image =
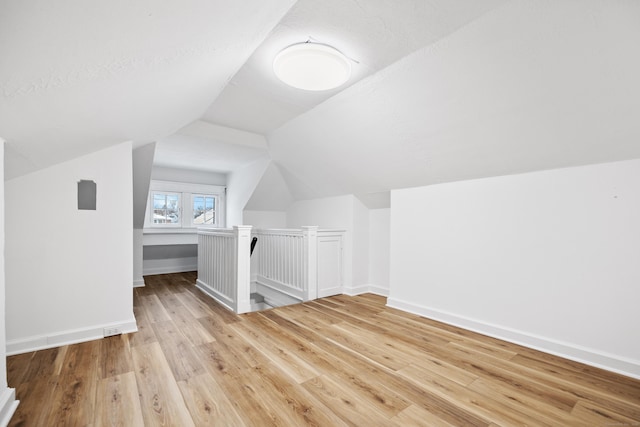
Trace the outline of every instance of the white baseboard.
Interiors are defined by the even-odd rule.
[[[273,307],[284,306],[298,303],[302,302],[302,298],[292,295],[288,294],[280,289],[272,287],[265,283],[257,282],[255,286],[256,286],[256,292],[263,296],[266,303]]]
[[[159,274],[177,273],[182,272],[197,271],[197,257],[187,257],[183,258],[174,258],[151,260],[143,260],[143,276]]]
[[[556,340],[517,330],[472,319],[394,298],[388,298],[387,306],[420,315],[424,317],[476,332],[537,350],[617,373],[634,378],[640,379],[640,361],[630,359],[569,343]]]
[[[133,280],[133,287],[145,287],[145,284],[144,279]]]
[[[19,401],[15,399],[15,389],[11,388],[5,388],[0,395],[0,427],[6,427],[19,404]]]
[[[118,329],[124,333],[128,333],[137,332],[137,324],[135,318],[126,321],[109,323],[86,328],[63,331],[49,335],[43,336],[35,336],[13,340],[7,340],[6,347],[8,356],[18,354],[50,348],[73,344],[104,338],[104,329]]]
[[[344,287],[343,289],[343,293],[350,296],[354,296],[370,292],[370,286],[368,285],[359,285],[361,286],[351,287]]]
[[[346,295],[353,296],[362,294],[367,293],[371,293],[385,297],[389,295],[389,289],[379,286],[370,284],[366,285],[362,285],[354,287],[347,288],[347,287],[344,288],[344,292]]]
[[[277,293],[296,301],[301,301],[305,298],[305,293],[301,290],[280,282],[258,275],[256,278],[256,284],[255,286],[256,292],[260,293],[264,295],[263,289],[268,289],[272,290]]]
[[[389,289],[387,288],[382,287],[373,285],[369,285],[369,293],[372,293],[381,296],[388,297],[389,295]]]
[[[225,307],[230,310],[235,312],[235,304],[233,300],[219,292],[212,287],[198,279],[196,281],[196,287]]]

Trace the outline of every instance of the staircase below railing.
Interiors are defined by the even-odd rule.
[[[198,272],[197,287],[236,313],[242,313],[271,306],[278,306],[316,299],[318,295],[318,243],[327,239],[326,235],[318,239],[319,231],[317,226],[310,226],[292,230],[268,229],[258,229],[251,233],[251,226],[237,226],[232,229],[198,229]],[[330,234],[332,238],[339,237],[339,245],[332,245],[335,259],[341,259],[341,246],[342,232],[333,230]],[[341,261],[330,263],[338,271],[331,275],[319,275],[323,277],[341,277]],[[326,252],[327,245],[323,245],[322,253]],[[329,265],[321,260],[320,265]],[[321,230],[320,235],[327,232]]]
[[[252,233],[258,240],[251,262],[251,274],[252,286],[257,293],[264,296],[266,302],[274,306],[285,305],[317,298],[317,226],[307,226],[299,230],[261,229],[256,230]]]

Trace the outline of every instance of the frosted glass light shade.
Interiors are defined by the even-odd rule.
[[[333,47],[319,43],[305,42],[292,45],[282,50],[274,59],[273,68],[277,77],[285,83],[296,88],[312,91],[319,91],[332,89],[343,85],[349,78],[351,74],[351,63],[343,54]]]

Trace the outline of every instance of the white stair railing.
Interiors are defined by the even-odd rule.
[[[298,230],[264,229],[257,229],[252,233],[258,240],[252,258],[252,280],[299,301],[305,301],[317,298],[317,226],[308,226]]]
[[[243,313],[251,311],[251,294],[252,290],[261,295],[267,304],[276,306],[317,299],[321,290],[324,297],[326,293],[325,279],[319,286],[319,276],[332,278],[331,285],[341,287],[341,242],[343,230],[319,230],[317,226],[307,226],[300,229],[257,229],[252,231],[252,226],[234,226],[233,229],[209,229],[203,228],[198,230],[198,272],[197,287],[234,312]],[[331,231],[331,236],[338,235],[340,244],[335,246],[332,255],[339,261],[331,263],[323,262],[323,255],[319,258],[318,245],[320,240],[326,239],[325,234]],[[252,257],[250,251],[252,237],[258,239]],[[330,265],[333,270],[329,273],[325,265]],[[318,271],[318,265],[325,266],[321,268],[321,275]]]
[[[237,313],[250,312],[250,252],[251,226],[234,226],[233,229],[198,229],[198,277],[196,286],[203,291],[231,310]]]

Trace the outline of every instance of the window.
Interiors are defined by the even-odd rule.
[[[192,215],[192,222],[194,226],[205,225],[216,225],[216,196],[212,195],[193,194]]]
[[[176,193],[170,193],[153,191],[152,194],[152,204],[153,216],[152,221],[154,225],[158,224],[173,225],[178,226],[180,223],[180,194]]]
[[[145,228],[153,229],[170,228],[193,229],[204,226],[215,227],[224,227],[224,208],[225,188],[221,186],[152,180],[149,193],[148,207],[145,220]]]

